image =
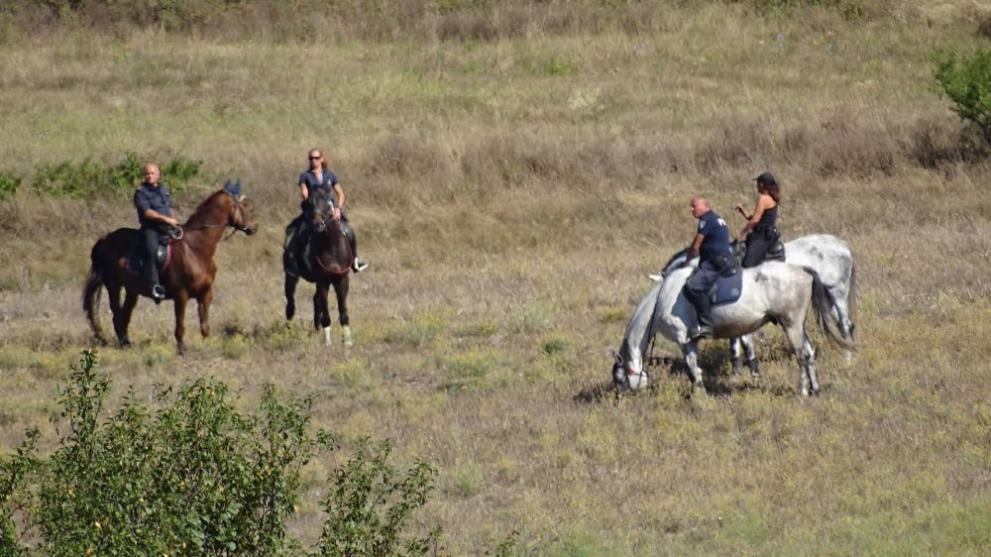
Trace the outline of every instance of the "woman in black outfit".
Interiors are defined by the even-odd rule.
[[[738,204],[736,208],[747,221],[739,236],[746,238],[746,253],[742,264],[743,268],[753,267],[763,262],[769,250],[778,239],[779,235],[776,226],[780,196],[780,188],[773,175],[765,172],[756,177],[756,184],[758,195],[753,213],[748,215],[742,205]]]

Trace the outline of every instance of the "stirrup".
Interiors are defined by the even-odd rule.
[[[151,298],[157,303],[165,299],[166,293],[164,287],[160,284],[156,284],[151,287]]]
[[[713,332],[711,328],[707,327],[698,327],[694,331],[690,336],[690,341],[696,342],[702,339],[706,338],[710,338],[713,336]]]

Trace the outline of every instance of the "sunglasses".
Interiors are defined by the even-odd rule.
[[[318,160],[322,158],[322,155],[314,156],[312,156],[312,155],[308,157],[310,161],[311,160]]]

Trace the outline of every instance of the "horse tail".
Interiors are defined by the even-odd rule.
[[[97,306],[99,305],[100,293],[104,282],[100,272],[99,257],[99,252],[105,240],[101,239],[96,242],[91,252],[91,267],[84,288],[82,296],[82,302],[83,308],[94,334],[97,340],[102,343],[106,342],[104,338],[99,319]]]
[[[850,284],[848,298],[848,312],[847,319],[849,324],[848,329],[851,342],[853,342],[855,325],[853,321],[856,311],[857,286],[856,279],[856,268],[855,263],[851,260],[851,267]]]
[[[841,313],[834,296],[824,284],[816,271],[808,267],[802,267],[813,278],[812,300],[820,326],[834,342],[846,348],[853,348],[852,339],[846,337],[843,333],[838,320]]]

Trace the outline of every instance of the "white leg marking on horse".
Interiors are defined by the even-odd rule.
[[[345,325],[342,329],[342,340],[345,346],[349,347],[353,346],[350,327]]]
[[[331,346],[331,340],[330,327],[323,327],[322,329],[324,338],[324,342],[326,346]]]

